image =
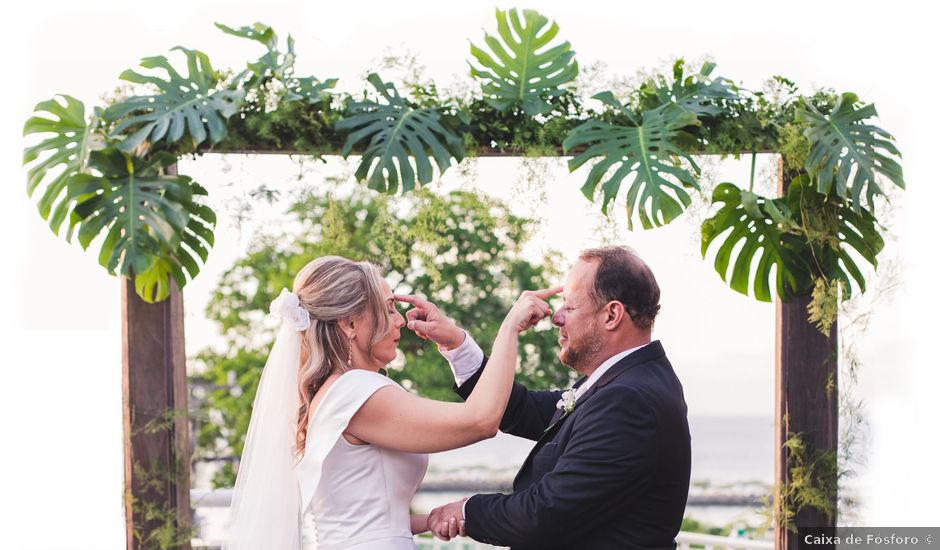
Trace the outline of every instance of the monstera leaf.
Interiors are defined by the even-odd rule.
[[[379,103],[369,100],[351,103],[349,109],[351,116],[338,122],[335,127],[339,130],[350,130],[342,150],[342,155],[347,158],[355,145],[364,140],[369,140],[356,173],[357,181],[367,181],[370,188],[391,194],[396,193],[400,182],[404,192],[414,189],[417,175],[417,182],[423,185],[429,183],[433,179],[432,156],[442,174],[450,165],[452,156],[458,163],[464,156],[463,144],[460,138],[442,122],[439,110],[432,108],[414,108],[403,99],[392,84],[384,82],[377,74],[371,73],[367,79],[387,102]]]
[[[89,166],[100,175],[89,173],[74,175],[68,185],[68,193],[76,202],[72,223],[78,226],[78,241],[86,249],[97,236],[104,234],[98,262],[113,274],[144,276],[138,283],[138,293],[147,301],[162,300],[168,293],[168,275],[173,275],[181,288],[186,282],[184,270],[193,278],[200,270],[194,255],[205,261],[214,240],[212,231],[215,223],[215,214],[208,208],[193,201],[194,196],[207,194],[203,188],[186,176],[167,176],[160,173],[162,168],[176,161],[176,157],[164,151],[144,160],[112,148],[90,153]]]
[[[300,78],[298,77],[291,77],[286,84],[286,91],[284,99],[286,102],[301,101],[301,100],[313,103],[320,102],[328,98],[330,94],[328,90],[334,88],[338,80],[336,78],[332,78],[322,81],[313,76]]]
[[[877,221],[868,210],[855,208],[847,201],[818,192],[810,177],[804,174],[794,179],[787,190],[786,202],[792,212],[800,211],[806,220],[803,225],[809,226],[807,245],[813,248],[810,257],[816,274],[842,281],[843,298],[849,299],[853,292],[853,281],[863,293],[866,288],[866,282],[863,274],[853,258],[854,254],[877,268],[877,256],[884,247],[884,241],[879,232]],[[817,234],[827,236],[820,239]]]
[[[559,30],[558,25],[533,10],[522,10],[522,21],[518,10],[503,11],[497,8],[496,13],[498,38],[487,34],[484,40],[490,52],[471,44],[471,53],[482,67],[471,66],[471,76],[482,80],[482,90],[488,102],[495,108],[502,111],[514,105],[521,105],[525,113],[531,116],[548,112],[552,108],[544,99],[561,95],[563,91],[560,86],[571,81],[577,76],[578,67],[569,43],[565,42],[549,47]]]
[[[187,58],[188,76],[184,77],[178,73],[164,56],[147,57],[141,61],[141,66],[148,69],[161,69],[166,72],[167,79],[141,74],[132,70],[123,71],[120,78],[126,81],[155,86],[161,93],[130,97],[111,106],[105,112],[106,120],[117,123],[111,131],[112,136],[120,135],[129,130],[133,132],[122,141],[120,148],[126,152],[143,152],[153,143],[163,139],[168,143],[178,142],[187,132],[194,148],[208,139],[213,146],[226,136],[226,119],[236,112],[244,96],[244,91],[217,89],[219,78],[206,55],[198,51],[177,47],[173,49],[183,52]]]
[[[63,95],[64,105],[56,98],[41,102],[35,106],[35,115],[24,124],[24,135],[40,134],[47,137],[40,142],[23,150],[23,165],[32,163],[27,172],[27,193],[31,197],[41,185],[45,188],[38,202],[38,208],[41,215],[48,222],[51,229],[57,234],[64,220],[68,217],[74,205],[66,192],[68,181],[74,175],[85,171],[90,152],[104,147],[104,137],[96,131],[97,119],[93,115],[90,121],[86,121],[84,104],[71,96]]]
[[[295,58],[292,50],[287,54],[281,54],[278,50],[279,40],[274,30],[269,26],[256,22],[254,25],[237,28],[233,28],[220,23],[214,23],[217,28],[230,35],[255,41],[266,47],[266,53],[256,61],[248,63],[247,69],[234,78],[232,82],[239,82],[246,78],[245,88],[252,88],[257,87],[265,76],[274,76],[281,79],[285,71],[293,65]]]
[[[900,153],[893,142],[893,136],[879,127],[863,123],[868,119],[878,115],[873,104],[859,106],[860,102],[856,94],[844,93],[837,101],[829,115],[823,115],[811,103],[803,102],[807,109],[797,109],[796,120],[810,125],[804,132],[811,145],[805,168],[817,181],[819,193],[828,194],[833,187],[838,197],[850,200],[857,213],[861,208],[861,198],[864,193],[867,206],[871,208],[874,195],[883,193],[875,178],[877,173],[886,177],[900,187],[904,187],[902,168],[892,155],[899,158]]]
[[[791,181],[786,197],[781,199],[768,199],[740,189],[729,183],[722,183],[715,190],[711,201],[724,204],[717,213],[702,224],[702,251],[703,257],[712,244],[721,243],[713,265],[734,291],[749,294],[749,282],[753,277],[754,295],[759,300],[770,301],[772,282],[778,296],[785,300],[811,291],[815,277],[841,280],[844,298],[852,297],[853,283],[864,293],[866,287],[865,278],[853,257],[858,256],[877,267],[877,255],[885,245],[874,217],[868,210],[856,211],[849,202],[817,192],[809,175],[804,174]],[[726,278],[731,265],[731,279]]]
[[[321,81],[315,77],[298,77],[294,75],[294,65],[296,58],[294,47],[294,40],[289,34],[287,40],[287,53],[279,51],[279,38],[272,28],[261,23],[256,23],[251,26],[244,26],[236,29],[216,22],[215,26],[227,34],[255,41],[265,46],[267,52],[256,61],[248,63],[247,69],[234,78],[233,82],[238,83],[244,81],[245,88],[254,88],[260,86],[265,80],[273,78],[282,82],[285,87],[284,101],[289,102],[303,100],[316,103],[329,97],[328,91],[336,85],[337,79],[333,78]]]
[[[651,109],[666,104],[673,104],[681,110],[693,113],[697,116],[715,116],[723,110],[719,103],[722,100],[732,100],[738,97],[733,87],[727,80],[720,78],[710,79],[716,64],[709,62],[704,64],[698,74],[685,75],[685,60],[679,59],[673,64],[673,80],[670,84],[662,74],[647,81],[639,89],[642,107]]]
[[[748,191],[744,191],[730,183],[721,183],[713,192],[712,203],[724,203],[717,213],[702,224],[702,243],[701,250],[703,258],[711,244],[721,243],[714,262],[715,269],[731,288],[745,295],[749,294],[749,282],[753,271],[754,296],[761,301],[771,301],[771,286],[775,287],[777,295],[786,300],[804,291],[811,285],[810,270],[802,254],[807,248],[803,240],[791,232],[795,226],[790,210],[783,201],[764,198]],[[732,266],[730,281],[728,277],[728,266]],[[737,253],[732,262],[732,255],[738,246]],[[777,273],[770,272],[773,267]],[[722,240],[718,238],[726,233]]]
[[[669,105],[642,113],[641,123],[634,126],[620,126],[597,120],[589,120],[572,130],[562,144],[566,152],[582,146],[587,147],[568,162],[568,167],[572,172],[591,159],[600,158],[590,171],[581,191],[593,201],[597,185],[606,178],[601,185],[603,196],[602,210],[606,214],[609,203],[615,199],[625,179],[633,175],[627,195],[628,226],[632,231],[634,214],[638,216],[642,226],[646,229],[667,224],[680,215],[691,202],[691,198],[683,187],[699,188],[694,174],[676,164],[679,158],[687,159],[696,175],[699,169],[692,159],[672,141],[682,128],[699,123],[695,114]],[[603,92],[595,97],[633,121],[636,117],[609,92]]]

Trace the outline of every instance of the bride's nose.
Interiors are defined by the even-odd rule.
[[[400,312],[396,310],[395,314],[393,316],[393,321],[397,328],[403,327],[406,323],[404,318]]]

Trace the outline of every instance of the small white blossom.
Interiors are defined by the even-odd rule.
[[[276,78],[268,81],[266,88],[265,103],[264,112],[267,113],[277,110],[279,104],[286,92],[286,87],[283,82]]]
[[[556,403],[556,409],[564,409],[565,413],[570,413],[574,409],[576,402],[576,397],[574,389],[569,389],[562,393],[561,399]]]

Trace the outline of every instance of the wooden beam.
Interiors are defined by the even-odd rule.
[[[156,548],[156,534],[171,529],[184,539],[177,548],[189,549],[189,530],[192,525],[190,499],[190,460],[191,454],[187,413],[187,389],[184,336],[183,297],[172,278],[170,296],[162,302],[151,304],[144,301],[136,294],[134,280],[124,277],[122,287],[123,396],[125,487],[124,499],[127,546],[128,550]]]
[[[798,433],[810,452],[838,453],[838,354],[837,323],[833,324],[828,336],[821,333],[808,319],[807,307],[812,299],[808,295],[787,302],[778,299],[776,306],[776,403],[775,438],[776,446],[775,465],[777,486],[784,491],[790,486],[789,463],[790,453],[783,444],[793,435]],[[798,527],[835,527],[835,514],[829,519],[819,510],[806,506],[793,517],[793,526]],[[798,536],[781,527],[778,517],[775,536],[777,550],[797,550]],[[792,176],[784,173],[782,158],[778,168],[779,193],[784,197]],[[836,485],[835,471],[831,478],[822,481]],[[837,498],[833,493],[831,504],[834,511]]]

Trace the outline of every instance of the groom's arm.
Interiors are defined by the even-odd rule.
[[[538,440],[548,427],[556,409],[556,404],[560,398],[562,391],[531,391],[514,381],[507,407],[500,425],[501,431],[532,440]],[[467,333],[462,344],[458,348],[451,350],[440,348],[441,353],[449,362],[455,378],[454,390],[464,401],[470,396],[486,365],[487,358],[479,347]]]
[[[647,489],[655,471],[658,451],[655,415],[634,391],[624,388],[609,388],[594,395],[575,420],[570,439],[552,471],[529,488],[509,495],[497,494],[473,495],[464,505],[465,534],[479,541],[500,546],[540,547],[570,544],[612,519],[612,514],[629,504]]]

